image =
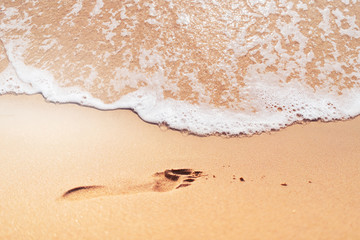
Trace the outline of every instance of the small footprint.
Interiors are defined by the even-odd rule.
[[[165,192],[180,188],[189,186],[198,178],[203,176],[203,171],[195,171],[191,169],[168,169],[163,172],[159,172],[155,173],[149,181],[144,183],[132,185],[116,186],[90,185],[92,186],[82,186],[71,189],[67,191],[62,195],[62,199],[71,200],[81,200],[99,197],[102,196],[132,194],[146,192]]]

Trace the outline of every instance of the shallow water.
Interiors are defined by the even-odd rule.
[[[327,121],[352,117],[360,114],[360,3],[356,0],[328,1],[324,0],[307,2],[282,0],[233,1],[198,1],[141,1],[137,0],[119,1],[86,1],[78,0],[53,2],[39,1],[7,1],[0,3],[0,94],[11,92],[32,94],[41,92],[49,101],[62,102],[74,102],[102,109],[132,108],[146,121],[157,123],[166,123],[174,129],[186,129],[197,134],[223,133],[234,134],[249,134],[281,128],[296,121],[319,119]]]

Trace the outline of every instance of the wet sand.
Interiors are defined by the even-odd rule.
[[[193,136],[170,130],[161,130],[158,126],[145,123],[135,114],[129,110],[102,111],[73,104],[58,104],[48,103],[40,96],[20,96],[6,95],[0,97],[0,190],[0,239],[360,239],[360,117],[342,122],[322,123],[316,122],[294,125],[283,130],[250,137],[230,138]]]

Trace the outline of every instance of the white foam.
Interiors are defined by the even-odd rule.
[[[281,107],[282,111],[260,111],[254,114],[247,112],[238,112],[230,110],[215,108],[207,104],[195,105],[171,99],[165,99],[152,87],[142,88],[125,96],[111,104],[106,104],[78,88],[70,88],[64,89],[52,84],[48,80],[54,78],[48,73],[22,64],[19,76],[27,80],[39,79],[33,82],[35,87],[13,78],[4,83],[5,76],[16,76],[15,71],[9,68],[0,75],[0,93],[11,92],[32,94],[40,92],[50,101],[65,103],[74,102],[102,109],[133,108],[143,120],[156,123],[166,122],[170,127],[181,130],[185,129],[198,134],[203,135],[216,132],[230,134],[251,134],[280,128],[297,121],[305,119],[312,120],[320,118],[328,121],[336,119],[344,119],[360,114],[360,103],[359,92],[352,90],[346,91],[340,96],[335,93],[331,94],[319,90],[316,94],[307,87],[297,83],[290,83],[287,87],[271,86],[271,83],[251,89],[252,94],[257,94],[259,99],[263,99],[258,103],[264,110],[266,106],[272,109]],[[136,78],[141,79],[141,75]]]
[[[188,14],[184,13],[180,13],[178,16],[178,18],[176,22],[177,24],[184,25],[188,25],[190,22],[190,16]]]
[[[296,9],[307,10],[308,8],[307,4],[304,3],[300,1],[296,6],[298,8]]]
[[[105,5],[104,4],[102,0],[96,0],[96,3],[91,13],[89,14],[93,17],[100,13],[101,12],[101,8]]]
[[[317,79],[324,84],[311,87],[304,80],[308,70],[306,66],[316,58],[314,50],[305,51],[311,38],[304,33],[298,23],[303,20],[295,9],[305,10],[312,7],[313,1],[296,4],[285,0],[281,0],[278,7],[275,1],[247,1],[250,11],[241,2],[231,4],[232,12],[228,9],[217,18],[210,9],[215,6],[221,6],[221,2],[213,0],[210,4],[205,1],[194,1],[209,12],[209,21],[215,22],[219,20],[236,25],[241,23],[241,28],[235,33],[225,27],[221,29],[229,39],[226,51],[234,53],[216,60],[213,68],[209,67],[209,72],[219,69],[226,73],[227,80],[219,83],[229,88],[224,89],[220,97],[223,102],[229,102],[228,107],[211,104],[211,97],[206,84],[198,81],[199,68],[179,73],[186,78],[193,94],[199,94],[197,104],[165,97],[164,91],[170,91],[177,96],[180,90],[179,79],[168,79],[165,67],[167,60],[159,42],[153,49],[141,48],[137,57],[139,69],[131,71],[129,65],[114,66],[111,70],[114,76],[108,83],[110,87],[103,84],[93,85],[102,76],[95,65],[83,64],[80,71],[89,70],[84,78],[82,87],[60,87],[51,71],[25,64],[24,55],[31,42],[27,37],[28,32],[20,38],[6,38],[4,42],[10,64],[0,75],[0,95],[9,92],[33,94],[42,93],[48,100],[56,102],[73,102],[102,109],[133,108],[144,121],[156,123],[166,122],[170,127],[181,130],[185,129],[198,134],[222,133],[231,134],[251,134],[280,128],[298,121],[320,119],[327,121],[352,117],[360,114],[360,86],[358,82],[360,75],[359,69],[360,55],[348,59],[348,62],[340,62],[341,55],[336,44],[328,38],[333,32],[332,18],[336,17],[335,22],[342,34],[355,38],[360,37],[359,28],[356,24],[356,17],[345,15],[340,9],[316,8],[323,17],[318,27],[322,30],[322,41],[328,41],[333,48],[328,58],[316,62]],[[115,11],[101,26],[104,37],[113,46],[122,49],[127,42],[123,41],[115,43],[114,38],[131,36],[130,28],[120,30],[118,36],[116,30],[122,21],[137,18],[127,13],[126,6]],[[104,92],[112,90],[118,94],[127,87],[135,90],[110,103],[106,103],[90,94],[86,89],[96,88],[103,87]],[[285,20],[279,17],[276,21],[277,31],[268,33],[268,24],[262,27],[255,24],[258,19],[266,19],[271,13],[291,16]],[[332,72],[357,79],[352,88],[342,90],[340,95],[337,90],[336,79],[332,79]],[[196,17],[180,9],[175,12],[177,17],[176,22],[180,28],[189,29]],[[240,86],[236,78],[236,59],[247,55],[254,63],[244,67],[242,75],[244,86]],[[27,18],[21,18],[9,23],[0,25],[0,30],[29,29]],[[146,3],[149,15],[145,22],[154,25],[160,25],[161,19],[154,3]],[[83,6],[83,1],[77,1],[63,23],[73,24],[72,16],[78,15]],[[55,38],[43,41],[39,49],[47,51],[59,46]],[[98,0],[90,15],[95,19],[106,7],[102,1]],[[6,18],[12,18],[18,14],[17,10],[8,8],[5,12]],[[107,60],[115,52],[102,52],[104,58],[99,58],[107,68]],[[283,44],[295,44],[299,47],[292,55]],[[183,60],[182,52],[175,52],[170,60]],[[346,20],[350,27],[346,29],[341,28],[341,20]],[[197,42],[197,47],[202,50],[209,50],[202,47],[208,42]],[[295,72],[299,75],[290,81],[283,81]],[[353,66],[352,74],[348,74],[343,67]],[[131,56],[131,49],[125,49],[123,56]],[[81,52],[85,45],[77,44],[76,49]],[[274,71],[265,70],[274,65],[278,68]],[[149,73],[145,70],[151,68],[157,70]],[[257,61],[255,55],[261,56],[261,61]],[[250,28],[256,33],[249,36]],[[90,49],[93,54],[97,53],[96,49]],[[342,1],[349,5],[351,1]],[[210,42],[212,38],[203,38]],[[244,100],[236,101],[237,97]],[[167,0],[173,6],[173,1]],[[119,22],[116,17],[122,18]]]
[[[19,79],[16,72],[10,63],[1,73],[0,71],[0,95],[3,94],[10,93],[23,94],[21,93],[31,94],[40,93],[34,88],[33,88],[31,84],[27,83],[24,82]]]
[[[319,27],[323,29],[326,35],[331,34],[329,33],[333,33],[332,32],[330,25],[330,21],[329,17],[330,13],[330,9],[327,8],[323,9],[319,9],[318,7],[318,11],[322,14],[323,20],[320,22]]]

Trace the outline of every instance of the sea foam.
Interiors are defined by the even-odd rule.
[[[174,129],[185,130],[202,135],[215,133],[238,134],[252,134],[281,128],[298,121],[321,119],[325,121],[350,118],[360,114],[360,25],[359,21],[360,3],[353,1],[336,2],[327,0],[294,3],[286,0],[250,1],[159,1],[148,1],[142,2],[131,0],[117,2],[105,1],[68,1],[64,4],[51,2],[0,3],[0,95],[11,92],[28,94],[41,93],[49,102],[73,102],[102,109],[132,108],[143,120],[154,123],[165,123]]]

